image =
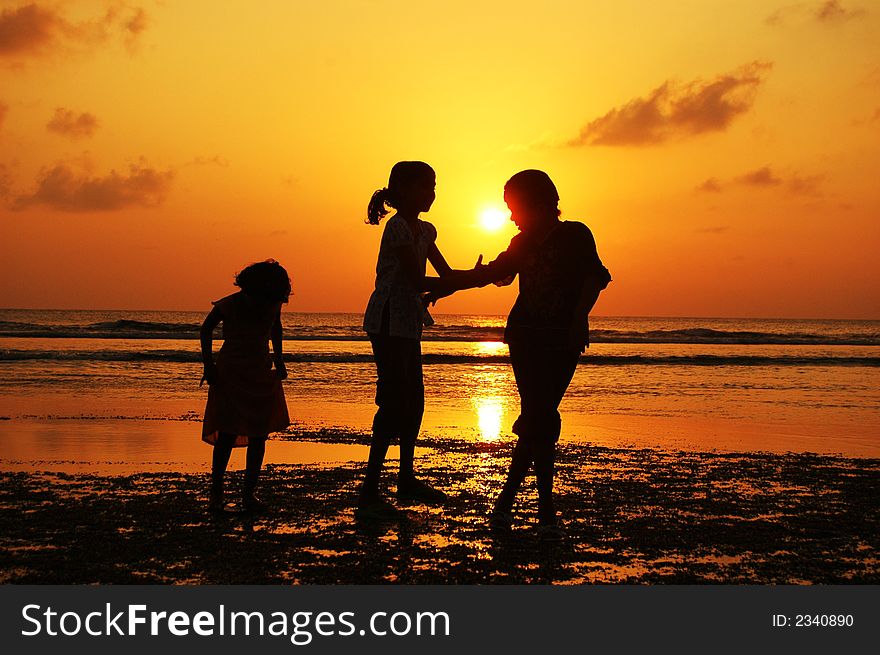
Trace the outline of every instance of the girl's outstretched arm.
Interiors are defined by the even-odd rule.
[[[428,251],[428,259],[440,277],[444,277],[451,273],[453,270],[446,261],[436,244],[436,242],[432,242]]]
[[[273,358],[276,371],[280,379],[286,379],[288,374],[283,359],[282,323],[281,320],[281,309],[279,305],[277,314],[271,330],[271,339],[274,357]]]
[[[213,332],[216,327],[222,320],[222,315],[215,305],[206,317],[200,329],[200,336],[201,352],[204,369],[202,380],[208,382],[209,385],[214,383],[217,377],[216,368],[213,359]]]

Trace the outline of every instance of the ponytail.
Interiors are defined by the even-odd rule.
[[[378,225],[382,219],[390,212],[386,207],[388,199],[388,188],[383,188],[374,192],[369,202],[367,212],[367,223],[374,225]]]
[[[413,184],[416,180],[428,176],[434,181],[436,172],[427,164],[420,161],[402,161],[396,163],[391,170],[388,186],[374,192],[369,203],[367,211],[367,223],[377,225],[390,211],[387,207],[398,209],[398,200],[402,190]]]

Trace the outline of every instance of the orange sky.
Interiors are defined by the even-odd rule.
[[[230,276],[248,262],[274,256],[291,271],[295,290],[291,311],[362,311],[372,286],[380,229],[362,224],[367,202],[397,159],[424,159],[438,171],[438,198],[427,218],[439,228],[439,246],[453,267],[469,267],[480,252],[490,259],[506,246],[514,228],[489,233],[478,221],[485,207],[501,208],[504,180],[523,167],[545,169],[558,185],[564,217],[588,223],[614,279],[594,313],[608,315],[880,318],[880,4],[868,0],[611,2],[412,2],[404,1],[250,2],[70,1],[26,3],[2,0],[0,18],[0,306],[30,308],[200,309],[233,290]],[[443,301],[438,311],[506,313],[516,288],[468,291]]]

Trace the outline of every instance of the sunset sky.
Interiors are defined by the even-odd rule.
[[[613,280],[594,311],[601,315],[880,318],[880,2],[869,0],[736,0],[518,2],[268,1],[0,2],[0,307],[30,308],[201,309],[233,290],[231,276],[246,263],[271,257],[286,265],[294,281],[293,311],[362,311],[371,290],[381,229],[363,224],[367,202],[398,159],[422,159],[437,170],[437,202],[426,218],[438,227],[440,249],[455,268],[470,267],[479,253],[491,260],[516,232],[510,223],[492,232],[479,221],[484,211],[503,209],[502,186],[521,168],[545,169],[557,183],[564,218],[589,224]],[[438,312],[506,313],[515,294],[514,288],[469,291],[441,302]]]

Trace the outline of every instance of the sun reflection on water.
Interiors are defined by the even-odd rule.
[[[493,441],[498,439],[501,434],[502,423],[504,416],[504,408],[502,400],[499,396],[484,396],[472,398],[477,414],[477,420],[480,438],[486,441]]]
[[[482,355],[488,355],[503,354],[502,351],[506,350],[507,346],[504,342],[498,341],[485,341],[475,343],[477,354]]]

